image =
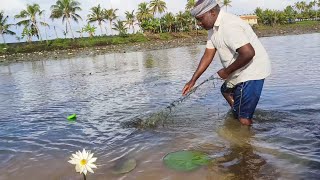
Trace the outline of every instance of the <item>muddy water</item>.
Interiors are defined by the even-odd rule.
[[[219,92],[221,81],[208,81],[187,99],[173,109],[169,116],[155,128],[138,129],[121,127],[122,122],[130,122],[138,116],[147,119],[153,114],[159,113],[174,101],[181,97],[181,89],[196,68],[205,46],[194,46],[163,50],[104,55],[87,58],[75,58],[56,61],[49,59],[41,61],[1,64],[0,72],[0,179],[63,179],[65,180],[83,178],[74,172],[74,167],[67,162],[72,152],[85,148],[94,152],[98,158],[96,174],[89,174],[87,179],[235,179],[316,179],[320,174],[320,93],[319,76],[320,34],[261,38],[273,62],[273,74],[266,81],[264,90],[255,116],[253,128],[249,129],[240,125],[228,113],[228,107]],[[163,165],[162,159],[167,153],[179,150],[198,150],[206,153],[213,159],[209,165],[189,173],[172,171]],[[123,158],[134,158],[137,162],[137,168],[125,175],[113,175],[113,165]],[[215,59],[213,64],[198,82],[204,81],[220,68],[219,60]],[[78,116],[76,122],[67,122],[66,117],[75,112]]]

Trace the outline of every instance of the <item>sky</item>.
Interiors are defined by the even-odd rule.
[[[52,20],[48,18],[50,13],[50,8],[55,2],[55,0],[0,0],[0,11],[3,10],[7,16],[8,14],[10,23],[15,23],[18,21],[14,19],[14,15],[18,14],[22,10],[26,7],[26,4],[30,4],[35,3],[39,4],[41,9],[45,10],[46,14],[46,20],[51,26],[56,26],[58,35],[61,39],[63,37],[62,32],[65,26],[62,24],[61,20]],[[99,4],[104,8],[117,8],[119,9],[117,13],[120,18],[124,20],[124,11],[131,11],[137,8],[138,4],[142,2],[148,2],[151,0],[78,0],[81,4],[82,11],[78,13],[84,18],[79,24],[72,23],[74,30],[78,30],[86,24],[86,18],[88,13],[89,15],[90,8]],[[281,10],[290,5],[294,5],[294,3],[301,0],[232,0],[232,7],[228,7],[228,12],[230,12],[239,15],[246,14],[250,14],[254,12],[255,8],[260,7],[264,9],[268,8],[271,9],[277,9]],[[167,5],[167,11],[175,13],[179,12],[184,10],[187,0],[164,0]],[[45,30],[48,32],[48,39],[55,38],[55,34],[51,27],[50,29]],[[17,41],[15,37],[6,36],[6,42],[12,42]],[[13,27],[12,30],[21,36],[21,28],[17,28]],[[43,38],[46,38],[43,32],[44,28],[40,29]],[[97,34],[100,34],[100,29],[97,29]],[[310,2],[310,0],[305,1]],[[1,38],[0,42],[2,42]]]

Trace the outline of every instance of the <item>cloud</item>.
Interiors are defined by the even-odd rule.
[[[7,14],[16,13],[18,9],[20,9],[24,8],[25,4],[26,3],[22,3],[24,2],[20,0],[9,0],[11,1],[0,0],[5,2],[0,2],[1,6],[0,5],[0,10],[2,10],[6,12]]]

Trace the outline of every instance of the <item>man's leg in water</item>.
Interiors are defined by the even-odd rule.
[[[249,126],[252,124],[252,118],[261,95],[262,90],[264,82],[264,79],[260,80],[253,80],[244,82],[237,85],[234,91],[233,98],[234,98],[233,111],[236,117],[240,122],[241,124]]]
[[[222,92],[222,94],[232,109],[234,103],[233,94],[231,93],[226,93]]]
[[[241,83],[233,88],[227,88],[226,84],[221,85],[221,92],[224,97],[232,109],[235,116],[240,122],[241,124],[249,126],[252,124],[252,117],[260,97],[263,85],[264,80],[258,80],[254,81],[250,81],[242,83]]]
[[[233,93],[235,89],[236,88],[229,88],[227,87],[227,83],[224,83],[221,87],[221,92],[223,96],[226,100],[232,109],[234,102]]]
[[[222,94],[230,106],[232,109],[234,105],[234,102],[233,93],[222,93]],[[240,123],[244,125],[250,126],[252,124],[252,120],[251,119],[243,118],[239,118]]]
[[[222,94],[230,106],[232,109],[234,104],[233,94],[231,93],[222,93]],[[240,123],[244,125],[250,126],[252,124],[252,120],[250,119],[243,118],[239,118]]]

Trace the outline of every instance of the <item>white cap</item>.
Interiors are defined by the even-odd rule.
[[[204,1],[200,4],[194,7],[191,11],[191,13],[194,17],[203,15],[203,14],[207,12],[213,8],[218,5],[221,7],[221,3],[220,0],[202,0]]]

